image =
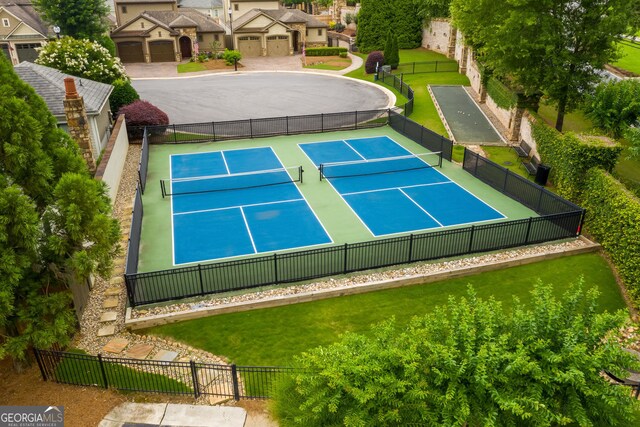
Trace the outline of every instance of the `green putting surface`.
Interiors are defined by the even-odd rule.
[[[144,272],[168,269],[174,267],[172,260],[171,205],[171,198],[162,198],[159,181],[169,177],[170,158],[171,154],[198,153],[245,148],[271,147],[285,167],[302,166],[304,170],[304,183],[296,184],[333,241],[333,245],[368,241],[376,239],[336,191],[325,181],[320,181],[318,171],[311,161],[298,146],[299,143],[318,142],[381,136],[387,136],[415,154],[428,153],[426,149],[388,127],[377,128],[364,130],[287,136],[246,140],[189,144],[150,145],[150,152],[146,190],[143,198],[144,214],[138,271]],[[537,215],[532,211],[493,189],[462,170],[461,166],[443,160],[443,166],[439,171],[458,184],[487,203],[506,216],[505,220],[522,219]]]
[[[434,97],[434,101],[442,113],[453,135],[455,142],[463,144],[472,144],[503,143],[503,140],[484,114],[462,86],[431,85],[430,87]]]

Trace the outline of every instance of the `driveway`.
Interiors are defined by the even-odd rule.
[[[193,123],[213,121],[220,121],[352,111],[359,111],[388,108],[394,105],[395,97],[389,90],[374,84],[344,77],[304,72],[244,72],[240,73],[213,74],[192,78],[146,79],[133,80],[132,84],[143,99],[147,100],[167,113],[171,123]]]

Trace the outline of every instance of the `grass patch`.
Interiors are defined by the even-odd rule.
[[[446,304],[449,296],[458,297],[466,294],[467,284],[472,284],[482,298],[493,296],[504,303],[507,308],[512,306],[512,296],[518,296],[524,304],[530,301],[529,293],[538,277],[544,282],[554,284],[554,293],[560,296],[579,275],[584,275],[587,287],[597,286],[602,294],[600,298],[600,309],[612,311],[625,307],[614,277],[605,260],[597,254],[586,254],[490,272],[453,280],[306,303],[216,316],[157,327],[147,330],[142,333],[170,337],[218,355],[225,355],[234,362],[243,365],[286,365],[291,363],[292,356],[314,347],[333,343],[346,331],[366,333],[372,325],[394,316],[400,325],[406,325],[414,315],[423,315],[439,305]]]
[[[632,191],[640,198],[640,159],[636,158],[629,158],[629,143],[625,138],[619,141],[625,148],[621,154],[614,170],[614,174]]]
[[[315,64],[302,67],[305,68],[309,69],[328,70],[341,70],[348,67],[351,64],[346,64],[338,66],[336,65],[332,65],[328,64],[318,63],[319,64]]]
[[[617,62],[612,64],[617,67],[640,75],[640,43],[635,42],[628,40],[626,40],[618,43],[618,48],[620,49],[622,56]]]
[[[114,363],[103,363],[106,376],[109,387],[127,391],[137,391],[143,388],[147,391],[192,394],[193,390],[183,383],[162,375],[144,372]],[[98,360],[80,350],[73,350],[70,352],[78,355],[65,358],[57,367],[55,372],[58,381],[71,384],[105,386],[104,381]],[[187,377],[191,374],[187,372]]]
[[[522,160],[510,147],[496,146],[483,146],[482,149],[487,153],[487,157],[492,161],[509,170],[527,179],[532,179],[532,178],[521,165]]]
[[[179,64],[177,66],[177,72],[180,73],[185,73],[203,71],[207,70],[203,63],[197,62],[189,62],[185,63]]]
[[[594,127],[592,123],[581,110],[577,110],[570,113],[565,114],[563,126],[563,132],[572,131],[578,133],[585,133],[591,131]],[[548,125],[555,128],[555,125],[557,117],[557,108],[553,105],[541,102],[539,107],[538,114]]]

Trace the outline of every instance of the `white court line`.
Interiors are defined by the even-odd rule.
[[[418,203],[405,192],[404,192],[402,188],[397,189],[403,194],[413,203],[428,216],[432,219],[441,227],[443,227],[443,224],[441,223],[426,210]]]
[[[400,190],[410,188],[425,187],[452,183],[452,181],[448,181],[444,182],[440,182],[424,184],[419,184],[407,186],[399,187],[393,187],[383,188],[371,190],[357,191],[359,192],[344,193],[345,196],[356,195],[360,194],[373,193],[381,191],[393,190],[395,189]]]
[[[182,215],[194,214],[210,212],[221,211],[241,208],[261,206],[294,202],[299,201],[305,201],[301,198],[299,199],[292,199],[261,203],[242,205],[228,206],[230,207],[215,208],[192,211],[174,213],[175,216]]]
[[[294,185],[299,194],[305,202],[307,206],[311,211],[329,239],[332,244],[334,241],[330,234],[318,216],[315,211],[311,206],[311,205],[306,199],[304,195],[300,190],[297,185]],[[270,145],[269,147],[279,162],[284,168],[284,165],[279,157],[273,148]],[[304,150],[302,150],[305,155]]]
[[[173,196],[170,196],[170,205],[171,213],[170,217],[172,234],[171,232],[172,250],[172,264],[176,266],[175,247],[175,231],[174,222],[173,217],[174,219],[174,213]],[[169,176],[172,177],[172,163],[171,159],[173,155],[171,155],[169,159]],[[173,192],[172,186],[172,182],[170,182],[170,191]]]
[[[230,170],[224,154],[224,151],[220,151],[221,155],[227,174],[227,175],[231,175]]]
[[[240,211],[244,221],[250,240],[255,254],[257,251],[253,237],[247,220],[244,211],[242,207],[239,207]]]
[[[348,141],[343,139],[342,141],[350,148],[359,156],[364,160],[367,161],[370,159],[368,159],[361,154],[347,142]]]

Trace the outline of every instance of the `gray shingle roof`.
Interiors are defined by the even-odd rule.
[[[197,32],[224,32],[223,28],[210,18],[194,9],[186,8],[181,8],[177,11],[146,11],[142,14],[156,19],[168,26],[173,27],[172,23],[182,16],[187,18],[196,24],[196,28]],[[189,26],[193,26],[193,24],[187,25],[187,21],[180,18],[178,27]]]
[[[310,15],[302,11],[295,9],[279,9],[275,10],[261,9],[252,9],[234,21],[234,27],[240,28],[262,13],[263,14],[268,16],[275,20],[285,24],[286,25],[296,23],[305,23],[307,28],[326,28],[327,24],[315,19]]]
[[[222,0],[178,0],[178,7],[183,8],[189,8],[210,9],[215,9],[223,7]]]
[[[176,1],[174,0],[115,0],[115,5],[122,4],[139,4],[164,3],[173,3]]]
[[[78,93],[83,97],[88,115],[100,114],[100,109],[108,98],[113,88],[111,85],[97,82],[88,79],[75,77],[62,73],[56,69],[24,61],[13,68],[23,81],[32,86],[38,95],[43,98],[49,109],[52,114],[57,117],[65,117],[63,101],[65,97],[64,78],[71,77],[75,79]]]
[[[53,32],[49,28],[47,24],[43,21],[35,10],[30,0],[0,0],[0,6],[32,28],[45,36],[53,37],[54,36]]]

